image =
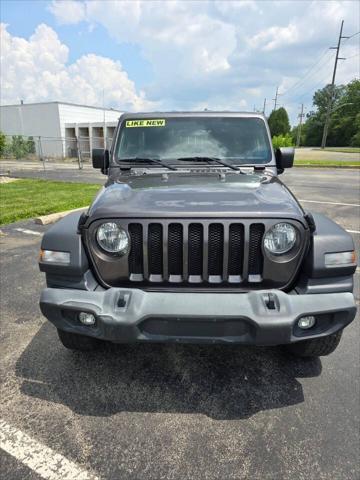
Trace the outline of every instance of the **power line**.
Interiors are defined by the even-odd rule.
[[[284,95],[288,95],[288,92],[292,90],[296,89],[303,83],[306,78],[314,68],[315,67],[319,64],[320,64],[324,57],[329,53],[329,49],[327,48],[317,59],[315,62],[307,71],[302,78],[297,81],[290,87],[281,94]]]
[[[355,36],[360,34],[360,31],[357,32],[350,36],[346,37],[344,37],[346,42],[348,40],[349,40]]]
[[[355,54],[349,57],[346,57],[346,59],[350,59],[356,57],[360,55],[360,53],[356,53],[358,54]]]
[[[328,74],[327,72],[326,77],[322,76],[320,80],[309,89],[308,89],[303,93],[294,97],[294,101],[289,101],[286,103],[294,104],[299,102],[303,100],[305,97],[311,93],[313,95],[316,90],[319,86],[325,82],[325,78],[326,78]],[[341,36],[341,40],[345,41],[359,34],[360,32],[357,32],[349,37],[345,36]],[[332,86],[329,93],[328,92],[329,97],[329,101],[332,99],[333,95],[333,86]],[[337,53],[337,59],[335,56],[335,61],[340,60],[345,60],[345,58],[342,58],[338,57],[338,51]],[[359,53],[356,54],[351,56],[346,58],[349,59],[359,55]],[[330,58],[321,66],[323,67],[332,59]],[[338,47],[332,47],[332,49],[338,49]],[[319,68],[318,70],[315,74],[320,70]],[[318,63],[320,63],[319,60]]]
[[[336,54],[333,73],[332,78],[330,89],[330,97],[328,102],[327,109],[326,117],[324,127],[322,140],[321,144],[321,148],[325,148],[328,132],[333,101],[334,94],[334,90],[336,74],[338,60],[342,59],[346,59],[339,57],[339,53],[341,44],[341,40],[344,38],[350,38],[342,35],[344,20],[342,20],[340,30],[337,47],[329,47],[332,49],[336,49]]]
[[[326,78],[328,78],[328,72],[326,72],[326,74],[322,76],[320,80],[319,80],[303,93],[299,95],[296,97],[295,98],[296,103],[297,103],[307,96],[307,95],[311,93],[313,95],[316,90],[320,85],[324,84]]]
[[[327,74],[320,77],[315,84],[313,83],[311,87],[306,90],[306,91],[295,96],[294,96],[292,101],[286,101],[287,104],[297,104],[303,101],[303,99],[307,97],[306,96],[310,94],[311,94],[312,96],[319,86],[324,84],[325,80],[328,76],[328,72],[325,73]]]
[[[294,98],[297,99],[301,98],[305,95],[306,95],[308,91],[310,91],[314,89],[314,82],[316,82],[316,86],[317,85],[323,81],[328,75],[328,71],[326,71],[325,76],[321,74],[321,80],[319,80],[320,76],[318,75],[323,71],[324,67],[326,67],[332,59],[331,56],[315,73],[314,71],[314,75],[310,78],[302,85],[301,86],[300,91],[296,91],[295,96],[291,94],[290,98]]]
[[[324,62],[322,62],[325,57],[330,52],[328,48],[320,54],[320,55],[312,65],[307,71],[302,78],[297,81],[290,87],[281,94],[283,96],[287,96],[290,92],[294,90],[298,90],[299,87],[304,85],[304,81],[306,84],[309,79],[307,78],[314,68],[314,67],[318,66],[322,63],[321,68],[325,66],[333,58],[329,58]],[[342,39],[345,41],[349,40],[357,35],[359,35],[360,31],[347,37],[343,36]],[[359,55],[360,54],[355,54],[350,57],[346,57],[349,59]],[[314,73],[316,74],[320,69],[319,67]],[[300,98],[304,96],[303,94]]]

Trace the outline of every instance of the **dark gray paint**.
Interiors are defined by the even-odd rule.
[[[299,340],[294,330],[297,319],[303,315],[331,314],[331,322],[321,331],[309,330],[301,338],[317,338],[331,334],[343,328],[354,319],[356,312],[354,297],[351,293],[300,295],[289,295],[278,290],[251,292],[247,294],[240,294],[179,293],[173,294],[156,292],[147,292],[137,289],[111,288],[103,292],[91,292],[60,289],[45,289],[41,294],[40,305],[42,313],[58,328],[71,332],[122,343],[149,341],[154,342],[219,343],[231,343],[265,345],[277,345],[295,342]],[[80,324],[75,314],[80,311],[87,311],[96,315],[97,323],[95,327],[87,327]],[[272,310],[267,307],[266,301],[270,292],[274,295],[276,307]],[[171,335],[152,333],[174,328],[178,321],[182,325]],[[151,333],[147,330],[146,322],[153,322]],[[219,335],[214,335],[214,324],[218,325]],[[119,299],[126,301],[124,306],[118,307]]]
[[[254,289],[275,288],[287,289],[293,281],[309,245],[310,232],[300,222],[287,219],[297,230],[299,235],[299,243],[290,253],[279,258],[274,256],[267,255],[262,246],[262,251],[264,260],[261,281],[253,281],[248,274],[248,249],[250,238],[250,225],[255,222],[251,219],[241,219],[244,229],[244,251],[242,280],[237,284],[227,283],[227,277],[222,279],[221,285],[213,284],[207,274],[203,273],[201,284],[202,289],[210,288],[213,290],[226,288],[232,291],[246,291]],[[128,266],[128,255],[120,256],[111,256],[102,251],[97,244],[96,237],[97,228],[101,225],[102,220],[98,220],[91,223],[89,228],[84,230],[84,239],[91,261],[100,283],[104,286],[126,286],[137,287],[136,283],[127,282],[129,277]],[[145,288],[168,290],[168,289],[183,290],[187,288],[199,290],[195,284],[191,285],[185,280],[184,284],[175,285],[170,283],[162,284],[168,281],[168,277],[164,276],[159,282],[160,286],[155,284],[141,285]],[[224,227],[224,232],[228,231],[233,220],[225,220],[221,218],[214,218],[210,220],[200,220],[206,233],[211,223],[221,223]],[[152,221],[162,224],[165,233],[169,224],[173,221],[169,219],[158,218],[153,220],[145,219],[137,219],[143,226],[143,232],[147,232],[148,226]],[[266,231],[279,220],[263,218],[262,222]],[[126,230],[128,230],[128,224],[133,222],[125,218],[114,220]],[[187,238],[187,232],[189,225],[194,220],[181,220],[184,232],[184,237]],[[183,270],[187,270],[187,254],[183,253]],[[147,268],[147,259],[144,253],[144,272]],[[151,281],[148,271],[144,276],[146,281]],[[206,246],[206,234],[204,234],[204,245]],[[167,268],[167,257],[166,259],[164,272]],[[207,263],[207,258],[204,252],[205,263]]]
[[[356,269],[356,264],[344,267],[332,267],[330,268],[325,266],[325,253],[353,251],[355,248],[352,236],[336,223],[320,213],[313,213],[316,229],[312,237],[312,247],[306,259],[304,270],[308,276],[314,278],[350,275],[354,273]]]
[[[116,289],[99,290],[91,272],[81,236],[76,230],[79,215],[75,214],[50,229],[43,239],[43,248],[71,252],[71,263],[69,267],[41,264],[40,268],[47,273],[48,285],[63,287],[44,290],[41,302],[42,312],[58,327],[86,334],[95,334],[96,329],[90,330],[69,323],[62,310],[89,309],[99,316],[99,328],[110,324],[109,336],[100,331],[98,336],[118,341],[143,340],[134,329],[134,322],[144,322],[151,313],[156,324],[159,315],[172,322],[174,315],[181,318],[191,315],[196,320],[192,326],[196,331],[198,320],[211,319],[218,321],[213,315],[219,309],[219,320],[225,322],[230,318],[239,320],[238,327],[243,330],[235,339],[241,343],[269,344],[293,341],[291,334],[293,324],[300,315],[317,312],[337,312],[329,329],[320,334],[325,335],[344,327],[355,316],[355,304],[351,293],[352,283],[349,279],[355,268],[325,269],[323,253],[352,250],[353,244],[350,235],[325,217],[314,215],[316,230],[313,234],[306,261],[299,271],[298,286],[288,295],[280,290],[254,291],[241,295],[226,293],[190,293],[148,292],[138,289],[121,290],[132,298],[130,311],[119,318],[115,302],[120,292]],[[119,274],[119,265],[97,254],[93,242],[94,228],[103,219],[133,220],[138,219],[166,221],[177,218],[187,221],[198,218],[202,221],[236,219],[240,222],[260,221],[265,223],[283,219],[301,224],[304,232],[299,260],[307,250],[310,233],[303,209],[292,194],[276,176],[276,165],[273,151],[271,162],[261,171],[254,170],[246,175],[230,172],[225,168],[193,166],[172,173],[157,167],[116,168],[113,149],[110,153],[110,173],[106,185],[99,193],[90,207],[81,230],[93,260],[90,264],[93,273],[98,273],[99,259],[106,263],[107,274]],[[126,114],[121,117],[115,136],[115,144],[123,121],[129,118],[141,118],[177,116],[212,116],[220,113],[202,112],[192,114],[159,112],[146,114]],[[264,324],[264,313],[261,309],[263,294],[267,295],[271,292],[277,296],[277,310],[271,312],[273,319]],[[260,115],[232,113],[226,112],[224,116],[264,117]],[[283,278],[277,267],[271,270],[271,279]],[[118,336],[120,318],[128,325]],[[233,341],[224,334],[218,341]],[[186,341],[199,341],[195,334]],[[344,293],[319,294],[319,292],[342,292]],[[235,323],[227,324],[236,329]],[[174,339],[183,340],[181,336]]]
[[[206,218],[210,217],[239,218],[292,218],[305,223],[303,210],[286,186],[276,177],[257,173],[245,175],[229,173],[223,178],[216,172],[204,174],[202,168],[202,173],[184,173],[154,174],[139,176],[123,175],[115,182],[102,189],[94,200],[88,212],[89,216],[86,227],[94,220],[106,218],[155,218],[159,217],[170,218]]]
[[[66,252],[70,252],[70,265],[53,264],[45,263],[40,261],[39,266],[41,271],[56,275],[71,276],[82,276],[89,268],[88,259],[82,244],[81,236],[77,234],[77,227],[81,212],[73,212],[54,224],[43,236],[41,244],[41,248],[45,250],[50,250]]]

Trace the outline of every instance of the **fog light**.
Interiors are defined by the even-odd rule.
[[[83,324],[88,326],[90,325],[94,325],[95,323],[95,317],[92,313],[84,312],[80,312],[79,315],[79,321]]]
[[[305,317],[301,317],[298,321],[298,327],[302,329],[308,329],[312,328],[315,324],[316,320],[314,316],[303,316]]]

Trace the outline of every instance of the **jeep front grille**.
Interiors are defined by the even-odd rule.
[[[141,223],[128,223],[128,229],[131,240],[131,250],[128,258],[129,280],[136,282],[147,281],[151,282],[188,283],[209,283],[214,284],[225,283],[238,284],[246,280],[254,282],[261,282],[263,266],[262,240],[265,229],[264,223],[239,223],[235,221],[166,221],[141,221]]]

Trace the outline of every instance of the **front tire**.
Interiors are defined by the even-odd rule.
[[[57,329],[58,335],[62,345],[68,349],[78,351],[91,351],[96,349],[100,346],[100,341],[95,338],[77,334],[72,333]]]
[[[338,332],[333,334],[325,337],[300,341],[296,343],[290,344],[285,346],[286,350],[292,354],[296,356],[303,357],[312,357],[325,356],[330,354],[335,351],[340,342],[342,334],[342,330]]]

